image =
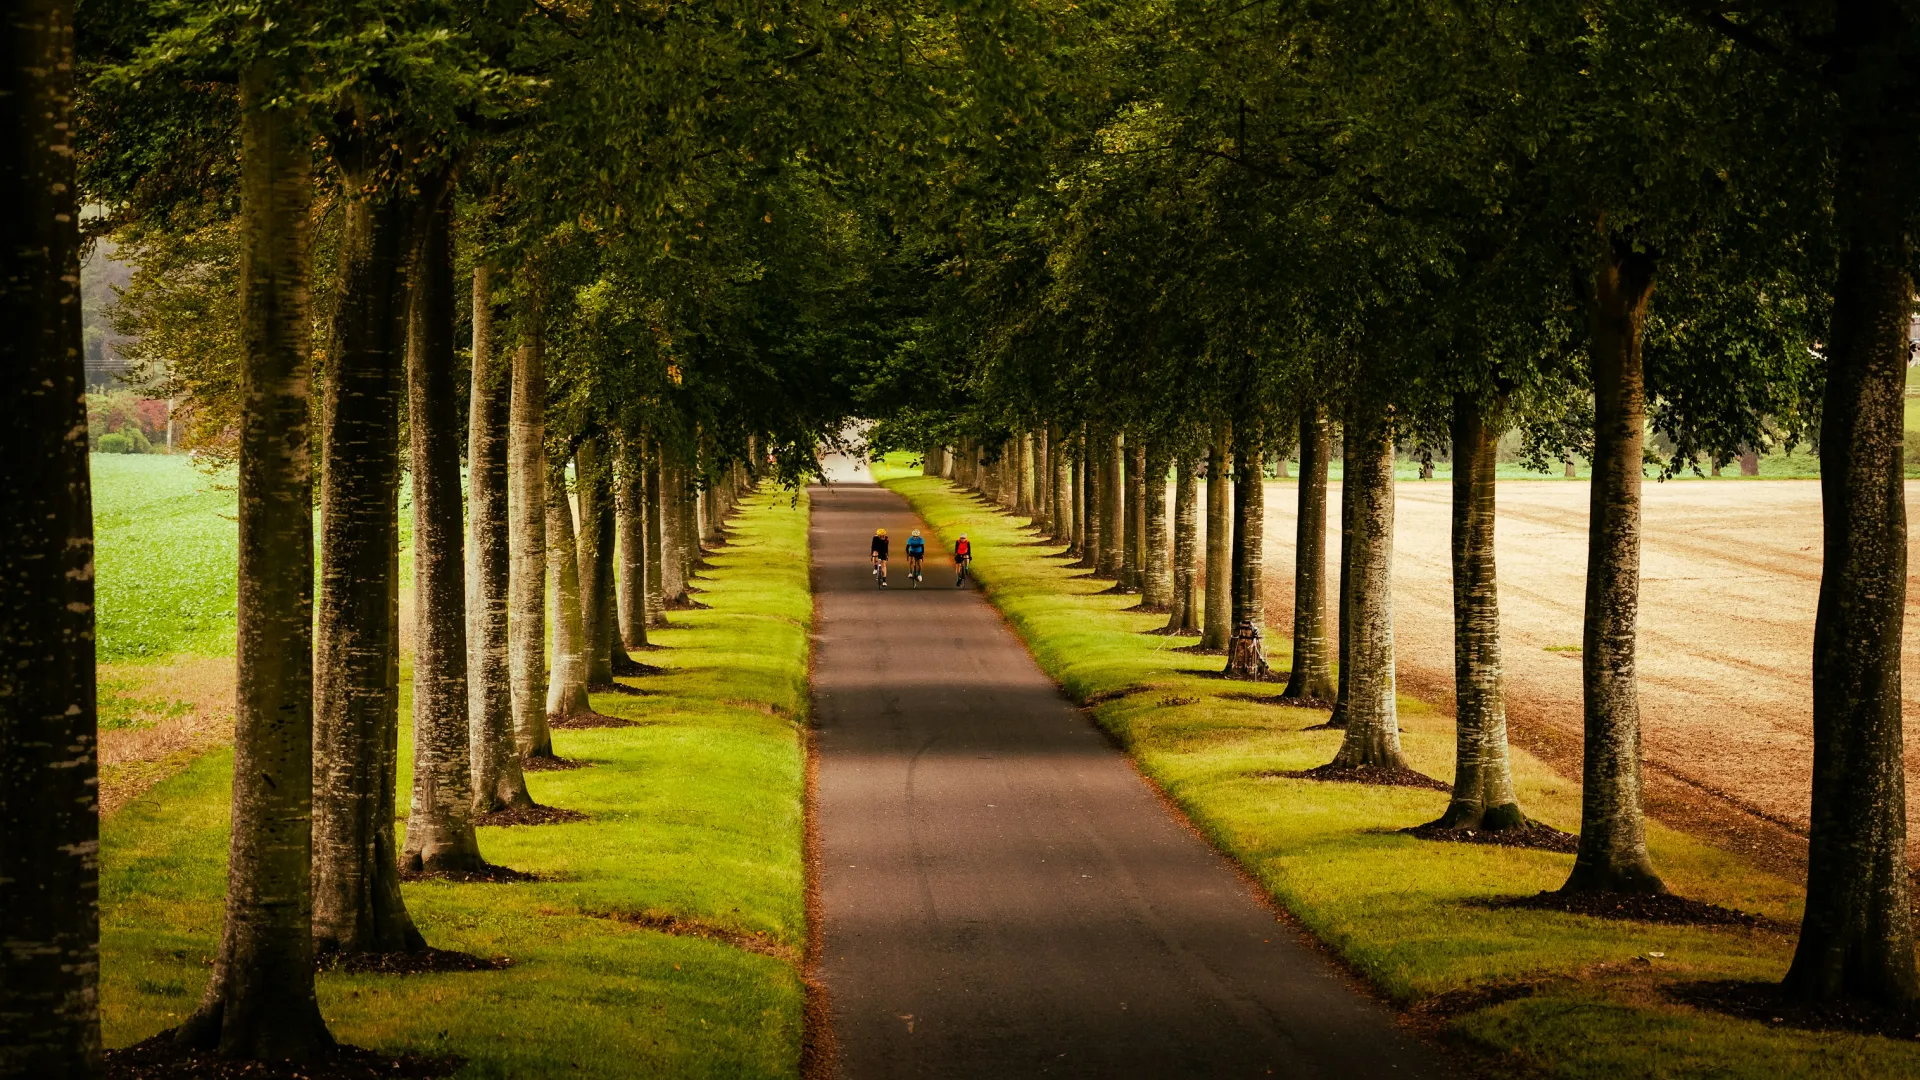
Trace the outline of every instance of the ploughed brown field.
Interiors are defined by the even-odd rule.
[[[1818,481],[1681,481],[1645,485],[1639,672],[1650,810],[1664,819],[1753,854],[1775,870],[1803,877],[1812,751],[1810,657],[1820,571],[1821,520]],[[1502,481],[1496,541],[1512,738],[1577,779],[1580,765],[1582,620],[1589,490],[1586,481]],[[1452,698],[1450,484],[1443,479],[1397,484],[1395,594],[1397,665],[1402,691],[1447,706]],[[1275,481],[1267,486],[1266,584],[1269,624],[1284,634],[1291,623],[1296,494],[1292,481]],[[1920,635],[1910,629],[1904,645],[1905,701],[1912,708],[1920,685]],[[1338,483],[1329,492],[1329,594],[1337,586]],[[1920,857],[1920,798],[1909,798],[1910,857]],[[1908,736],[1908,777],[1920,775],[1920,740]],[[1920,602],[1920,590],[1909,584],[1908,613]],[[1908,482],[1909,506],[1920,496],[1920,482]]]

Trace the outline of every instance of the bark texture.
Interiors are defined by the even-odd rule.
[[[451,183],[430,194],[413,246],[410,348],[408,352],[408,411],[414,510],[414,561],[413,770],[411,802],[401,866],[413,871],[478,871],[484,868],[473,823],[473,791],[469,742],[463,515],[454,325],[455,313]]]
[[[1101,528],[1100,560],[1096,576],[1115,578],[1124,588],[1126,559],[1124,462],[1125,447],[1122,435],[1114,434],[1102,438],[1102,473],[1100,487],[1102,521]]]
[[[1390,418],[1383,405],[1362,405],[1355,410],[1352,455],[1346,460],[1343,498],[1352,501],[1350,580],[1349,672],[1345,738],[1332,763],[1341,767],[1407,767],[1400,745],[1397,716],[1392,593],[1394,504],[1394,437]]]
[[[78,209],[70,132],[73,89],[73,6],[70,0],[21,0],[0,17],[0,202],[0,327],[0,391],[11,412],[0,431],[0,600],[0,836],[0,910],[6,914],[5,943],[0,948],[0,1075],[68,1080],[99,1075],[102,1061],[98,1005],[98,846],[93,548],[81,314]]]
[[[615,482],[615,501],[620,561],[617,589],[619,633],[628,648],[643,649],[649,646],[647,634],[650,612],[648,581],[649,571],[644,462],[639,439],[630,437],[620,440]]]
[[[1232,595],[1233,545],[1232,480],[1229,472],[1230,450],[1229,434],[1223,427],[1208,448],[1207,481],[1207,516],[1205,570],[1205,606],[1201,649],[1226,650],[1232,630]]]
[[[1902,1005],[1918,998],[1906,854],[1901,655],[1907,576],[1907,549],[1902,442],[1907,328],[1913,293],[1905,191],[1911,182],[1900,143],[1881,119],[1909,99],[1912,61],[1880,46],[1914,39],[1910,10],[1887,0],[1841,7],[1835,35],[1848,62],[1840,98],[1850,120],[1842,133],[1836,208],[1844,242],[1834,294],[1821,441],[1824,548],[1813,655],[1814,761],[1807,903],[1798,947],[1784,986],[1789,996],[1827,1000],[1849,994]]]
[[[1152,612],[1172,611],[1174,589],[1172,556],[1165,485],[1167,459],[1158,451],[1145,454],[1139,490],[1142,503],[1144,553],[1140,579],[1142,610]]]
[[[345,207],[322,431],[320,587],[315,664],[313,830],[314,858],[313,935],[319,951],[353,954],[415,951],[426,946],[401,901],[396,864],[398,705],[397,563],[398,559],[399,404],[406,361],[408,280],[405,268],[413,208],[410,202],[362,197],[371,163],[354,157],[378,153],[372,146],[350,144],[337,149],[349,198]]]
[[[573,512],[566,488],[564,462],[556,461],[548,477],[547,523],[548,553],[548,614],[552,637],[546,712],[549,719],[560,719],[593,714],[588,698],[589,640],[582,616],[578,550]]]
[[[309,289],[311,170],[310,138],[302,115],[296,107],[273,107],[284,86],[271,57],[264,55],[248,64],[241,78],[241,411],[238,480],[237,630],[234,771],[227,891],[221,939],[206,994],[178,1034],[181,1041],[235,1058],[309,1061],[334,1045],[315,1001],[312,921],[313,665],[313,519],[309,422],[311,314]]]
[[[1051,538],[1054,543],[1071,547],[1075,544],[1076,524],[1073,506],[1073,460],[1067,440],[1055,429],[1050,439],[1049,458],[1052,477],[1050,484],[1050,512]]]
[[[510,571],[507,452],[512,372],[511,358],[495,338],[492,267],[483,260],[475,265],[469,441],[468,706],[469,746],[476,813],[530,804],[514,735],[512,682],[510,673],[508,612]]]
[[[1036,474],[1035,450],[1033,436],[1029,433],[1020,435],[1016,441],[1017,451],[1017,474],[1014,511],[1017,515],[1032,519],[1037,516],[1034,499]]]
[[[1326,507],[1330,432],[1324,409],[1316,404],[1302,410],[1300,422],[1300,474],[1298,479],[1295,584],[1291,669],[1283,696],[1294,700],[1331,702],[1335,693],[1326,623]]]
[[[1135,592],[1142,591],[1144,570],[1146,565],[1145,510],[1146,505],[1144,443],[1137,435],[1125,439],[1121,459],[1123,463],[1123,550],[1119,584],[1122,589]]]
[[[581,620],[586,637],[587,680],[590,686],[606,686],[612,684],[615,665],[615,605],[613,565],[614,530],[612,462],[600,437],[584,439],[576,454],[577,492],[579,531],[577,538]],[[622,648],[619,659],[628,660]]]
[[[1456,698],[1456,771],[1451,803],[1437,823],[1443,827],[1491,830],[1515,828],[1528,824],[1515,798],[1508,750],[1495,555],[1496,467],[1501,425],[1489,422],[1487,408],[1475,397],[1461,394],[1455,398],[1451,435],[1453,460],[1451,537]]]
[[[1165,629],[1169,633],[1184,635],[1199,633],[1198,552],[1198,487],[1196,481],[1197,462],[1191,453],[1182,453],[1175,460],[1176,479],[1171,580],[1170,617]]]
[[[1233,679],[1265,679],[1271,674],[1264,647],[1265,617],[1263,580],[1264,528],[1263,448],[1257,431],[1249,425],[1238,429],[1234,446],[1233,541],[1230,564],[1232,588],[1230,603],[1232,633],[1228,641],[1228,659],[1224,674]]]
[[[1594,385],[1595,426],[1582,661],[1585,733],[1581,838],[1574,871],[1563,888],[1570,891],[1664,892],[1646,851],[1641,764],[1641,730],[1635,666],[1645,405],[1641,348],[1643,324],[1654,285],[1654,260],[1616,240],[1609,241],[1587,297]]]
[[[1353,500],[1352,470],[1360,452],[1353,423],[1349,422],[1342,424],[1342,450],[1343,472],[1338,565],[1339,569],[1338,592],[1336,599],[1337,623],[1335,628],[1337,660],[1335,703],[1327,724],[1331,727],[1343,728],[1346,724],[1350,685],[1349,679],[1351,647],[1349,634],[1353,624],[1352,612],[1351,567],[1355,552],[1352,522]]]
[[[544,698],[547,685],[546,652],[548,465],[545,443],[545,394],[543,314],[537,302],[528,302],[521,313],[521,339],[513,363],[510,432],[510,677],[516,746],[522,758],[554,757]]]
[[[645,451],[643,468],[645,488],[645,524],[649,625],[653,628],[666,628],[671,625],[666,618],[668,567],[671,562],[666,552],[667,531],[664,526],[661,494],[663,474],[658,444],[650,440]]]

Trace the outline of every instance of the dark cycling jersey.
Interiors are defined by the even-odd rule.
[[[888,559],[889,543],[888,537],[876,536],[872,538],[871,554],[882,560]]]
[[[917,536],[908,538],[906,546],[906,554],[911,558],[919,558],[924,556],[925,546],[923,538]]]

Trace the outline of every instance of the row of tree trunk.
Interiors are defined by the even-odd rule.
[[[1082,567],[1143,598],[1139,609],[1170,613],[1163,633],[1198,634],[1197,650],[1226,654],[1225,675],[1243,679],[1275,679],[1265,652],[1264,483],[1270,449],[1296,442],[1300,461],[1291,663],[1283,698],[1331,708],[1329,725],[1346,730],[1335,767],[1405,769],[1397,718],[1392,603],[1394,429],[1392,411],[1382,403],[1360,402],[1344,417],[1344,474],[1337,597],[1330,597],[1326,579],[1327,505],[1332,426],[1324,406],[1304,407],[1286,432],[1271,432],[1255,422],[1220,423],[1202,445],[1160,442],[1121,431],[1082,428],[1063,438],[1058,427],[991,446],[970,440],[926,453],[928,473],[949,476],[1019,515],[1023,493],[1038,486],[1028,517]],[[1491,830],[1528,824],[1515,802],[1507,753],[1492,542],[1494,449],[1502,425],[1463,398],[1456,419],[1454,534],[1460,762],[1454,796],[1442,825]],[[1205,552],[1198,537],[1201,478],[1206,485]],[[1169,466],[1173,474],[1172,526],[1168,526],[1164,488]],[[1053,462],[1040,453],[1030,470],[1027,446],[1052,447]],[[1338,618],[1328,620],[1328,600],[1337,602]]]

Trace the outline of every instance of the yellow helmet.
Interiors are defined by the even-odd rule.
[[[885,528],[880,528],[876,530],[876,536],[883,537],[887,535]]]

